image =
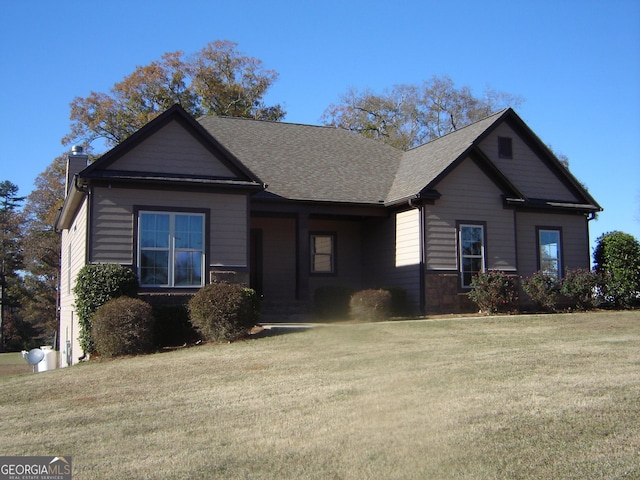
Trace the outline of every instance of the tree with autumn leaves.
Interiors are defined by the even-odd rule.
[[[236,43],[228,41],[214,41],[193,55],[187,56],[181,51],[166,53],[160,59],[148,65],[137,67],[134,72],[115,84],[110,93],[91,92],[89,96],[75,98],[71,104],[71,132],[61,140],[65,146],[81,142],[88,146],[95,140],[103,139],[107,147],[115,146],[174,104],[179,104],[194,117],[205,115],[219,115],[278,121],[284,117],[286,111],[279,105],[265,105],[264,97],[278,75],[275,71],[263,68],[262,62],[239,51]]]

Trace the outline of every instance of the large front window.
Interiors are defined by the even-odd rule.
[[[478,274],[484,271],[485,256],[484,241],[484,227],[481,225],[460,224],[459,229],[460,263],[461,279],[461,287],[470,289],[473,276]]]
[[[138,272],[141,285],[146,286],[179,287],[198,287],[203,285],[204,257],[204,232],[205,218],[204,214],[161,212],[139,212]]]
[[[561,239],[560,230],[556,229],[538,229],[539,255],[539,269],[543,274],[560,278],[562,270],[561,267]]]

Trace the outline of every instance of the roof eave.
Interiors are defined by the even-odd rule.
[[[129,173],[102,171],[89,174],[81,174],[83,180],[95,182],[110,182],[143,184],[155,184],[164,186],[168,185],[177,186],[187,186],[191,187],[195,186],[212,187],[231,187],[244,188],[252,190],[264,190],[267,185],[254,181],[220,177],[194,177],[175,175],[160,175],[142,172],[133,172]]]
[[[55,231],[59,232],[70,227],[81,204],[84,199],[86,192],[83,188],[78,185],[78,177],[74,176],[73,185],[69,190],[68,194],[58,215],[54,227]]]
[[[506,205],[524,209],[541,210],[551,210],[591,214],[599,212],[603,210],[599,205],[587,203],[579,203],[564,201],[547,200],[539,199],[529,199],[506,197],[505,196],[504,201]]]

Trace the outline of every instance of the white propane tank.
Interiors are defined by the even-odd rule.
[[[56,368],[56,351],[50,346],[41,346],[40,348],[44,353],[44,357],[37,365],[37,372],[41,372],[49,370],[52,370]]]

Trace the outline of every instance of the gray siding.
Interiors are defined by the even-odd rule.
[[[203,145],[198,142],[180,125],[175,121],[168,124],[153,136],[147,139],[109,166],[109,170],[114,170],[179,174],[188,173],[195,176],[234,177],[231,171],[217,159]]]
[[[428,270],[438,270],[453,271],[458,269],[457,234],[457,221],[486,223],[486,259],[488,268],[509,271],[516,271],[516,253],[513,211],[503,208],[502,192],[470,159],[466,159],[450,174],[435,187],[443,196],[432,205],[426,205],[426,261]]]
[[[83,355],[78,336],[79,332],[79,324],[74,308],[74,299],[73,290],[79,270],[85,265],[86,257],[87,201],[86,198],[81,205],[73,222],[69,229],[63,230],[61,236],[61,265],[60,288],[60,351],[59,362],[62,367],[68,366],[66,361],[67,353],[67,340],[71,341],[71,351],[72,363],[78,363],[78,358]]]
[[[590,257],[587,219],[584,215],[549,213],[539,213],[517,212],[517,225],[518,247],[519,274],[526,277],[539,270],[537,246],[537,227],[554,227],[561,228],[562,236],[561,254],[563,262],[562,269],[590,268]]]
[[[545,164],[508,125],[502,123],[479,145],[482,150],[523,194],[531,198],[538,198],[574,202],[578,200]],[[498,158],[498,136],[512,138],[513,159]]]
[[[247,235],[247,198],[245,194],[233,194],[145,190],[114,188],[95,188],[93,192],[92,205],[91,263],[116,263],[132,265],[134,261],[134,206],[161,208],[170,211],[175,208],[192,209],[210,209],[210,225],[209,266],[247,267],[248,240]]]

